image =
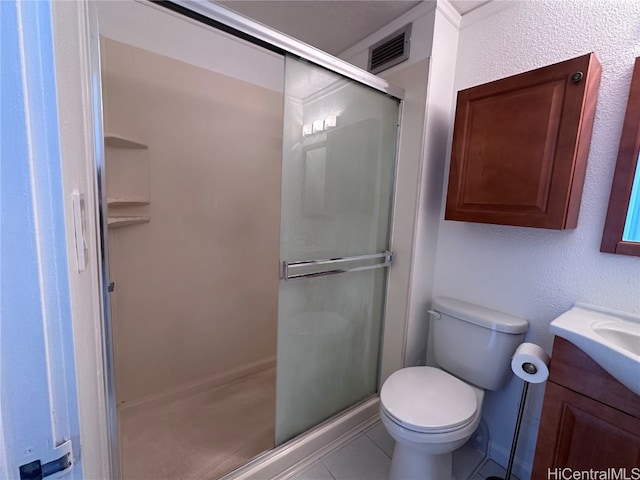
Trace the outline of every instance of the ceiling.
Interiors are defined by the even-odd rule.
[[[331,54],[337,55],[373,33],[422,2],[405,0],[226,0],[217,2],[242,14]],[[487,2],[489,0],[449,0],[458,13],[464,14]]]

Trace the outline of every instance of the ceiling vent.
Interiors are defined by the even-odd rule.
[[[411,24],[407,24],[406,26],[371,46],[369,50],[369,55],[368,70],[372,73],[376,74],[409,59],[409,50],[411,31]]]

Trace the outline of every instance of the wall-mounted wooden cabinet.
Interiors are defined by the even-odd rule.
[[[576,228],[595,111],[601,68],[596,56],[592,53],[577,58],[468,89],[458,92],[445,219],[453,220],[557,229]]]
[[[546,388],[532,475],[532,480],[546,480],[550,478],[560,478],[559,471],[566,468],[575,471],[615,469],[618,474],[625,468],[628,476],[619,478],[632,478],[633,469],[640,467],[640,398],[617,381],[588,356],[573,344],[561,338],[555,337],[549,379]],[[549,472],[556,472],[551,477]]]

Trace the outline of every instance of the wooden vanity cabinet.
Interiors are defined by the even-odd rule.
[[[460,91],[457,100],[445,219],[453,220],[557,229],[576,228],[595,112],[601,69],[595,54],[591,53],[581,57]]]
[[[580,349],[562,338],[555,337],[549,378],[546,388],[532,474],[532,480],[547,480],[551,478],[563,478],[558,475],[549,477],[549,470],[568,468],[574,471],[618,469],[625,468],[627,478],[631,478],[635,468],[636,475],[640,475],[640,398],[617,381]]]

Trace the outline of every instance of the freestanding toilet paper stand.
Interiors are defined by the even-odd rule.
[[[529,381],[523,380],[524,383],[517,417],[515,430],[508,462],[507,470],[505,476],[505,480],[510,480],[513,466],[519,433],[528,391]],[[537,368],[534,364],[527,362],[522,365],[522,369],[529,374],[534,374],[537,372]],[[487,477],[487,480],[504,480],[500,477],[496,476]]]
[[[512,371],[524,381],[516,423],[505,479],[510,480],[515,456],[516,448],[529,386],[529,383],[543,383],[548,377],[548,371],[549,357],[539,346],[526,343],[522,343],[515,352],[512,363]],[[503,480],[500,476],[490,476],[485,480]],[[532,358],[532,361],[518,360]]]

